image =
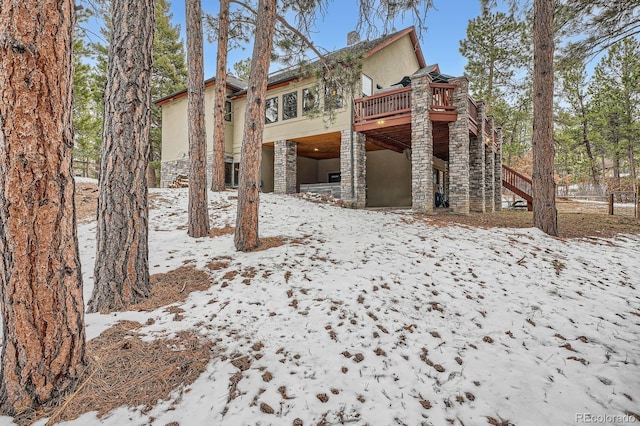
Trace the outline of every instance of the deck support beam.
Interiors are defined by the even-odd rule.
[[[430,109],[432,101],[432,90],[430,86],[431,79],[428,73],[421,70],[411,76],[412,84],[412,126],[411,135],[412,193],[412,208],[414,212],[424,214],[433,214],[434,202],[433,161],[433,133],[432,122],[430,118]]]
[[[340,157],[341,177],[341,198],[345,206],[352,208],[366,208],[366,136],[361,133],[349,130],[342,130],[341,135]]]
[[[497,151],[494,157],[495,158],[494,163],[494,211],[498,212],[502,210],[502,144],[503,140],[501,127],[496,129],[497,135]]]
[[[477,135],[470,137],[469,156],[469,189],[470,193],[469,204],[469,208],[471,212],[475,212],[484,213],[486,210],[485,195],[486,190],[485,183],[486,170],[485,167],[485,157],[486,153],[485,146],[485,136],[483,132],[484,127],[485,107],[484,102],[479,102],[477,106],[477,115],[479,123]]]
[[[450,174],[449,193],[449,202],[452,213],[468,214],[470,205],[470,196],[469,185],[470,181],[469,170],[469,124],[468,101],[468,87],[469,83],[467,77],[460,77],[449,81],[457,86],[454,92],[454,104],[458,112],[458,117],[456,121],[449,124],[449,170]]]
[[[286,140],[274,141],[274,192],[278,194],[289,194],[296,193],[297,175],[297,143]]]

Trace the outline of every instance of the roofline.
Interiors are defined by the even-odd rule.
[[[372,48],[363,55],[368,57],[383,49],[407,35],[409,36],[414,49],[420,68],[423,68],[427,66],[422,52],[414,26],[411,26],[397,33],[388,39]],[[281,80],[276,80],[268,84],[267,90],[281,87],[290,82],[300,80],[300,75],[293,75]],[[247,96],[247,89],[243,89],[237,93],[231,95],[231,99],[239,99]]]
[[[186,88],[179,91],[166,96],[155,101],[154,100],[154,104],[160,107],[182,97],[187,96],[187,88]],[[204,83],[204,87],[207,88],[215,85],[216,77],[208,78]],[[234,85],[227,82],[226,87],[234,91],[242,90],[243,88]]]
[[[427,66],[424,56],[422,52],[414,26],[411,26],[399,32],[392,37],[377,45],[364,54],[366,57],[370,56],[390,45],[406,35],[409,35],[417,58],[421,69]]]
[[[409,36],[421,69],[427,66],[420,46],[416,32],[415,27],[411,26],[397,33],[392,37],[377,45],[365,53],[364,56],[368,57],[383,49],[407,35]],[[267,85],[267,90],[281,87],[292,81],[298,81],[301,75],[293,75],[281,80],[277,80],[273,81]],[[181,91],[153,102],[158,106],[162,106],[187,94],[187,88]],[[227,87],[238,93],[231,94],[231,99],[238,99],[247,96],[247,89],[238,87],[227,83]],[[215,77],[205,80],[205,88],[215,84]]]

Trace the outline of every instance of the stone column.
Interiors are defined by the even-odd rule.
[[[485,147],[483,130],[484,126],[485,108],[484,103],[480,102],[477,107],[478,133],[476,137],[470,138],[469,155],[469,207],[470,211],[484,213],[485,209]]]
[[[469,147],[470,143],[469,136],[468,89],[468,79],[465,77],[451,79],[450,83],[455,84],[456,88],[454,91],[454,104],[458,113],[458,117],[456,121],[449,124],[449,169],[450,173],[449,194],[449,202],[452,213],[469,214]]]
[[[495,195],[495,154],[493,148],[493,136],[484,136],[489,143],[485,145],[485,206],[487,212],[495,212],[495,201],[494,203]],[[488,135],[492,135],[495,129],[494,122],[494,116],[488,117],[489,125],[487,131]]]
[[[340,160],[341,174],[341,198],[346,207],[355,208],[362,208],[366,207],[366,150],[365,146],[366,138],[364,134],[344,129],[341,133]]]
[[[412,187],[412,207],[414,212],[418,213],[429,214],[433,213],[434,203],[433,176],[433,140],[432,123],[430,118],[429,111],[432,101],[432,90],[430,86],[431,79],[426,70],[421,70],[411,76],[412,85],[412,120],[411,141]]]
[[[495,211],[502,211],[502,141],[502,131],[499,127],[497,130],[497,153],[495,154],[494,173],[494,201]]]
[[[274,142],[274,192],[278,194],[291,194],[296,192],[297,170],[297,146],[295,142],[284,140],[280,140]]]

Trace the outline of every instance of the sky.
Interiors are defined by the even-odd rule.
[[[480,11],[478,0],[434,0],[435,8],[429,11],[426,19],[427,30],[419,34],[422,51],[428,64],[438,63],[442,72],[449,75],[458,76],[463,75],[466,59],[459,54],[459,41],[465,38],[466,29],[468,21],[478,15]],[[322,47],[330,51],[345,47],[347,33],[355,29],[358,17],[357,1],[334,0],[330,4],[325,16],[317,21],[315,32],[312,36],[313,41]],[[216,48],[216,43],[208,43],[205,36],[204,60],[205,64],[205,79],[215,76]],[[183,1],[174,0],[171,5],[172,23],[180,25],[183,40],[185,36],[185,7]],[[228,63],[231,70],[234,63],[251,56],[251,48],[245,49],[236,49],[229,52]],[[204,1],[202,5],[204,12],[217,15],[219,8],[219,1]],[[405,19],[396,21],[395,28],[400,30],[415,24],[411,19]]]

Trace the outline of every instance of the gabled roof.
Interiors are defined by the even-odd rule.
[[[244,81],[235,77],[234,75],[227,74],[227,88],[234,92],[245,90],[247,87],[247,83]],[[153,102],[158,106],[162,106],[174,100],[182,97],[187,95],[187,88],[186,88],[179,91],[159,99]],[[205,88],[215,85],[216,78],[213,77],[204,81]]]
[[[328,57],[339,56],[348,53],[356,55],[362,54],[365,58],[369,57],[407,35],[409,36],[415,52],[420,68],[426,67],[426,63],[419,44],[415,29],[413,26],[391,34],[381,36],[373,40],[365,40],[337,50],[326,55]],[[301,77],[300,67],[296,66],[282,70],[276,71],[269,76],[268,89],[272,89],[297,79]],[[231,98],[237,98],[246,95],[246,89],[233,94]],[[308,65],[313,66],[321,65],[320,59],[316,59]]]
[[[415,52],[420,68],[425,68],[426,64],[418,40],[414,26],[390,34],[382,36],[373,40],[365,40],[343,48],[330,53],[326,56],[336,56],[348,53],[357,55],[362,54],[365,58],[370,56],[381,50],[405,36],[409,36]],[[274,72],[269,76],[268,89],[272,89],[279,86],[301,77],[300,68],[296,66]],[[232,98],[241,97],[246,95],[247,83],[228,74],[227,79],[227,87],[233,91]],[[187,90],[185,89],[157,100],[153,103],[160,106],[187,95]],[[205,88],[215,84],[215,77],[205,81]],[[310,64],[312,66],[321,64],[318,58]]]

